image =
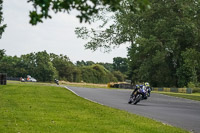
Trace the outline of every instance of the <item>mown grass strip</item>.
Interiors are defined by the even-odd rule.
[[[105,106],[100,105],[86,100],[75,95],[69,91],[64,88],[51,86],[45,86],[23,83],[18,84],[9,84],[5,86],[0,86],[0,131],[4,133],[12,133],[14,132],[27,133],[91,133],[95,132],[96,133],[148,133],[184,133],[188,131],[177,128],[171,126],[165,125],[159,122],[146,118],[123,111]]]
[[[166,92],[160,92],[154,91],[152,92],[157,93],[171,96],[184,98],[193,100],[200,101],[200,93],[194,93],[190,94],[180,93]]]

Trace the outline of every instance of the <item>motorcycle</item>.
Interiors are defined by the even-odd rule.
[[[138,94],[135,95],[137,96],[131,96],[128,103],[131,104],[132,104],[132,103],[136,105],[139,101],[140,103],[141,98],[142,100],[142,95],[138,93]]]
[[[133,104],[132,103],[136,105],[139,101],[140,103],[140,100],[147,99],[147,93],[146,89],[145,89],[142,87],[133,93],[131,95],[128,102],[129,104]]]
[[[54,80],[57,85],[59,85],[59,80],[56,79]]]

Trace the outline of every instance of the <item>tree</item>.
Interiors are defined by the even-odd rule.
[[[85,66],[90,66],[94,64],[96,64],[92,61],[88,61],[80,60],[82,61],[77,61],[76,64],[76,66],[80,67]]]
[[[199,51],[199,40],[198,42],[199,34],[199,19],[198,14],[200,5],[196,0],[192,0],[188,3],[189,2],[185,0],[183,1],[152,1],[151,8],[148,12],[144,12],[133,16],[139,23],[133,23],[138,30],[136,30],[137,34],[134,36],[137,37],[129,50],[129,60],[131,60],[130,66],[131,70],[131,75],[133,79],[137,78],[144,81],[144,80],[149,81],[155,86],[175,86],[182,87],[187,85],[189,76],[188,74],[184,74],[189,72],[184,66],[184,58],[182,53],[188,49],[186,48],[193,48]]]
[[[199,31],[200,19],[199,15],[200,9],[200,2],[196,0],[181,0],[171,1],[161,0],[163,1],[152,0],[150,3],[151,7],[150,9],[141,11],[132,11],[130,8],[132,3],[126,0],[122,5],[123,10],[117,12],[112,16],[114,23],[109,26],[103,30],[97,32],[93,29],[89,30],[83,27],[81,28],[77,28],[76,31],[78,37],[85,39],[90,39],[88,43],[85,45],[87,49],[95,50],[100,47],[102,47],[108,50],[114,46],[117,46],[126,43],[130,43],[131,47],[130,46],[128,50],[129,74],[129,78],[136,82],[139,81],[143,82],[148,81],[154,86],[176,86],[183,87],[183,85],[187,84],[187,80],[184,84],[179,84],[181,80],[183,81],[184,76],[178,76],[186,69],[182,67],[185,63],[184,51],[191,48],[199,52],[200,50],[199,40],[200,36]],[[196,79],[195,75],[198,73],[198,65],[191,69],[193,73],[192,75],[187,75],[191,78]],[[99,18],[106,23],[107,20],[102,19],[103,15],[100,14]]]
[[[6,27],[5,23],[3,26],[2,22],[3,24],[3,15],[2,10],[3,0],[0,0],[0,40],[2,36],[2,34],[4,31]]]
[[[65,54],[65,56],[61,54],[62,55],[58,55],[51,53],[50,52],[50,57],[54,67],[55,67],[58,72],[58,75],[60,79],[66,80],[72,82],[80,82],[81,78],[81,73],[70,60]]]
[[[41,51],[43,52],[32,53],[24,55],[23,54],[20,58],[20,63],[19,65],[21,69],[25,69],[26,70],[22,76],[23,77],[27,75],[30,75],[35,78],[39,81],[45,82],[48,81],[53,81],[57,76],[58,78],[58,73],[56,69],[53,65],[53,64],[50,59],[50,55],[45,51]]]
[[[35,55],[35,63],[36,65],[35,70],[36,74],[35,74],[36,76],[35,77],[40,81],[52,81],[56,78],[54,77],[57,77],[57,71],[55,67],[54,67],[52,62],[51,62],[49,54],[45,51],[41,51],[43,52],[37,52]]]
[[[196,85],[197,85],[198,81],[200,81],[200,74],[199,76],[200,70],[200,59],[199,61],[200,55],[200,51],[198,51],[192,48],[188,49],[187,49],[181,53],[181,55],[183,59],[183,64],[179,69],[178,76],[180,80],[179,79],[179,84],[183,86],[187,86],[189,84],[187,83],[192,83]]]
[[[25,69],[24,65],[20,57],[15,56],[11,57],[13,56],[5,56],[7,55],[3,56],[0,62],[0,73],[7,73],[8,77],[25,77],[23,76],[27,75],[28,71],[27,73],[27,69]]]
[[[5,56],[1,59],[0,64],[0,73],[8,73],[6,74],[10,77],[15,77],[16,73],[15,71],[16,65],[16,60],[11,56]]]
[[[128,60],[129,59],[120,57],[116,57],[114,58],[113,59],[113,69],[116,71],[120,71],[120,72],[125,74],[128,70]]]
[[[90,66],[94,64],[96,64],[92,61],[86,61],[85,64],[86,62],[86,66]]]
[[[93,83],[107,83],[113,81],[113,82],[115,81],[116,83],[117,79],[113,76],[114,75],[102,66],[98,64],[95,64],[91,66],[87,66],[81,67],[82,79],[84,82]]]
[[[81,67],[86,65],[85,61],[81,60],[82,61],[77,61],[76,64],[77,67]]]
[[[21,62],[22,66],[20,66],[26,70],[26,73],[21,77],[25,77],[26,75],[30,75],[36,78],[37,78],[38,74],[37,76],[36,67],[36,59],[35,55],[36,57],[35,53],[29,53],[31,54],[22,55],[20,56],[21,60]]]
[[[2,59],[5,54],[5,50],[4,49],[0,49],[0,61]]]
[[[130,59],[135,61],[135,65],[133,62],[131,68],[136,67],[135,69],[132,69],[136,76],[143,80],[149,80],[155,86],[177,86],[182,87],[187,84],[188,80],[182,79],[179,75],[183,75],[186,70],[181,67],[184,65],[182,52],[186,51],[187,48],[193,48],[199,50],[199,41],[197,41],[199,37],[199,17],[198,13],[200,5],[196,0],[192,0],[188,3],[189,2],[185,0],[183,1],[152,1],[151,8],[148,12],[139,13],[139,17],[135,16],[135,18],[141,23],[134,23],[135,27],[140,27],[136,36],[138,36],[135,42],[129,51]],[[181,81],[185,80],[184,84],[180,84],[180,80]]]
[[[123,74],[119,71],[114,71],[112,72],[115,77],[116,77],[119,82],[123,82],[125,78],[125,75]]]
[[[111,63],[105,63],[99,62],[101,63],[96,63],[103,66],[109,71],[112,72],[114,71],[113,66],[113,64]]]
[[[75,31],[77,35],[77,37],[82,39],[89,40],[85,45],[85,48],[88,49],[95,51],[99,48],[103,48],[105,52],[109,52],[113,48],[117,47],[125,43],[133,43],[135,38],[134,39],[135,31],[131,29],[133,29],[132,25],[132,21],[138,21],[134,19],[134,16],[135,12],[141,12],[136,10],[134,11],[130,10],[132,4],[135,6],[136,2],[131,0],[129,1],[124,0],[121,4],[121,8],[123,9],[110,16],[110,12],[109,9],[102,9],[100,13],[98,15],[94,16],[94,22],[99,21],[103,23],[98,27],[98,31],[97,32],[95,28],[88,29],[85,27],[77,27]],[[109,23],[110,21],[115,22],[113,23]]]
[[[74,9],[81,13],[80,14],[76,16],[80,19],[80,22],[84,21],[87,22],[89,21],[91,16],[98,13],[98,10],[103,6],[107,7],[113,11],[121,10],[121,0],[70,0],[72,1],[66,0],[29,0],[27,1],[33,3],[34,11],[31,11],[30,14],[31,19],[30,22],[31,24],[35,25],[39,22],[43,22],[42,21],[43,18],[47,19],[52,17],[48,14],[51,10],[55,12],[55,13],[60,12],[65,12],[69,13],[70,11]],[[144,9],[148,4],[149,3],[148,0],[135,0],[137,1],[135,5],[131,5],[134,6],[130,9],[138,9],[136,8]]]

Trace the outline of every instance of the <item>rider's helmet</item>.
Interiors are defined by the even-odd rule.
[[[146,83],[144,84],[147,88],[148,87],[150,86],[148,82],[144,82]]]

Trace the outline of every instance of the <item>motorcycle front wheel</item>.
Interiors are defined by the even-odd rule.
[[[133,103],[136,105],[140,100],[141,100],[142,96],[141,94],[138,94],[135,99]]]

